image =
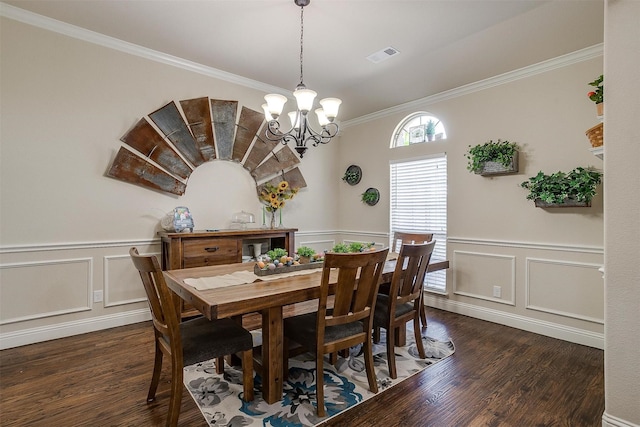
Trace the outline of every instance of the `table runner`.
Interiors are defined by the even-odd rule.
[[[184,280],[186,284],[192,286],[198,290],[203,290],[219,288],[245,284],[252,283],[256,281],[270,281],[282,278],[321,272],[323,269],[314,269],[310,270],[302,270],[291,272],[266,276],[258,276],[250,271],[239,271],[229,274],[217,276],[198,278],[188,278]]]

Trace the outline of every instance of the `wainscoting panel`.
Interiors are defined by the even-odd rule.
[[[322,253],[325,250],[331,250],[336,243],[335,239],[317,240],[303,240],[297,234],[296,239],[296,249],[300,247],[305,246],[309,247],[313,249],[318,253]]]
[[[115,256],[104,256],[104,307],[113,307],[146,301],[146,295],[138,272],[135,268],[129,255],[119,255]],[[160,253],[150,253],[145,255],[155,255],[160,261],[161,257]]]
[[[454,294],[511,305],[515,305],[515,256],[500,255],[496,254],[454,250],[453,255],[453,270],[454,274],[453,283]],[[499,296],[494,295],[494,287],[499,287]]]
[[[601,324],[604,324],[604,287],[601,273],[598,270],[602,265],[589,263],[535,258],[526,258],[526,308]],[[559,283],[557,278],[562,278]]]
[[[91,310],[93,286],[92,281],[93,266],[92,258],[74,258],[65,259],[6,264],[0,265],[0,325],[59,315]]]

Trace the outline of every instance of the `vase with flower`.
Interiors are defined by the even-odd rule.
[[[270,183],[264,184],[260,192],[260,201],[265,205],[264,210],[269,213],[270,227],[273,229],[277,227],[277,215],[279,212],[280,220],[279,226],[282,227],[281,209],[285,206],[287,200],[292,199],[298,191],[298,189],[290,187],[288,182],[283,180],[276,186]]]

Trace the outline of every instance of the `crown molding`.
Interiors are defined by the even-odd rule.
[[[279,93],[290,96],[291,91],[246,78],[211,67],[131,43],[47,17],[13,6],[0,2],[0,16],[77,39],[161,63],[190,71],[232,83],[269,93]]]
[[[604,56],[604,45],[602,43],[515,70],[439,93],[372,113],[358,118],[342,122],[341,125],[343,129],[375,120],[394,114],[423,109],[427,105],[455,98],[536,75],[581,62]]]

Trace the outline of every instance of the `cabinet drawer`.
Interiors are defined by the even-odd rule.
[[[241,261],[238,239],[187,239],[183,241],[183,262],[184,268],[236,263]]]

